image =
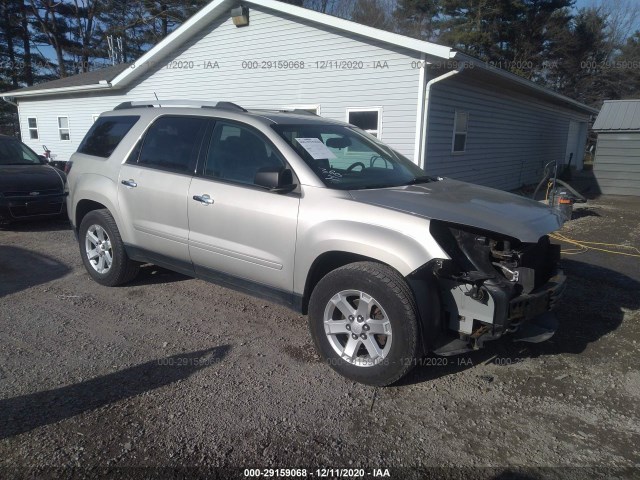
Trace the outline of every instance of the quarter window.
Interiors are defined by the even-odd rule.
[[[466,149],[466,141],[467,137],[468,125],[469,114],[465,112],[456,111],[455,114],[454,127],[454,131],[452,145],[452,151],[455,153],[464,152]]]
[[[160,169],[173,171],[177,173],[193,173],[195,169],[203,135],[207,122],[206,118],[198,117],[163,116],[157,119],[151,126],[145,136],[137,163],[142,166],[146,166]]]
[[[35,140],[39,139],[38,127],[37,118],[35,117],[30,117],[29,116],[28,121],[29,139]]]
[[[347,122],[381,139],[381,123],[382,117],[381,112],[381,108],[359,108],[357,109],[347,109]]]
[[[112,153],[139,118],[139,116],[109,116],[100,118],[94,123],[78,148],[79,153],[101,157],[108,158]]]
[[[69,118],[65,116],[66,117],[58,117],[58,121],[59,135],[60,140],[68,141],[70,140],[69,119]]]
[[[286,165],[275,151],[273,147],[258,135],[249,129],[238,125],[218,122],[213,132],[205,166],[205,176],[246,184],[254,184],[256,174],[260,170],[281,167]]]

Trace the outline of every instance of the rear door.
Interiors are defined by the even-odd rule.
[[[158,117],[149,128],[141,141],[120,171],[118,187],[118,197],[120,212],[126,223],[132,226],[134,248],[142,251],[148,258],[160,260],[173,266],[180,270],[191,269],[188,245],[189,229],[187,211],[187,201],[190,187],[208,120],[204,117],[176,116],[167,115]]]
[[[255,291],[267,287],[259,292],[267,296],[291,293],[293,288],[293,270],[296,240],[297,217],[300,198],[300,193],[276,194],[254,184],[255,173],[260,169],[285,166],[286,162],[272,144],[259,132],[251,127],[225,120],[216,122],[206,154],[204,164],[198,176],[194,177],[189,190],[188,213],[190,226],[189,241],[190,255],[197,273]]]

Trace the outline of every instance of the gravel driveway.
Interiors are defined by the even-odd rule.
[[[339,376],[319,361],[313,350],[305,318],[283,308],[217,286],[149,266],[131,286],[109,289],[92,282],[83,268],[72,232],[63,221],[17,226],[0,231],[0,478],[58,475],[64,467],[69,477],[97,476],[107,473],[117,476],[214,473],[244,478],[244,470],[221,473],[212,467],[275,468],[305,467],[316,477],[315,467],[364,468],[368,478],[375,468],[390,468],[391,478],[583,478],[614,474],[621,478],[640,477],[640,259],[595,252],[566,256],[564,267],[569,276],[569,288],[558,313],[562,327],[551,341],[536,345],[500,341],[470,355],[448,358],[430,357],[398,386],[379,389],[358,385]],[[562,232],[569,237],[595,241],[640,244],[640,199],[611,198],[590,202]]]

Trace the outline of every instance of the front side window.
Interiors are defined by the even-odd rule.
[[[454,131],[452,147],[452,151],[455,153],[459,153],[464,152],[466,148],[466,144],[468,125],[468,113],[456,111],[455,114],[454,127]]]
[[[40,164],[44,163],[40,159],[37,154],[21,142],[13,138],[0,138],[0,165],[25,165]]]
[[[213,132],[206,160],[204,174],[209,177],[246,184],[254,184],[256,173],[265,169],[271,169],[285,166],[284,162],[271,145],[251,129],[235,124],[223,122],[217,122]]]
[[[378,138],[381,138],[381,108],[376,108],[372,109],[347,109],[347,121],[348,123],[357,127]]]
[[[172,116],[164,116],[158,118],[149,128],[143,141],[139,156],[131,160],[140,165],[181,173],[190,174],[194,172],[202,138],[207,122],[206,118],[202,117]]]
[[[69,119],[68,117],[58,117],[59,139],[65,141],[70,141]]]
[[[37,118],[33,117],[29,117],[28,120],[29,138],[33,140],[35,140],[39,139],[38,126]]]
[[[381,188],[427,182],[432,180],[422,169],[369,134],[356,128],[338,125],[324,124],[302,124],[298,125],[273,125],[272,128],[287,141],[290,145],[328,187],[338,189],[354,189]]]
[[[124,137],[138,120],[140,116],[107,116],[99,119],[94,123],[78,148],[78,152],[84,154],[107,158],[111,155]]]

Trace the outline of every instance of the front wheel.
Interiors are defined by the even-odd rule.
[[[80,225],[79,234],[80,251],[85,268],[95,281],[106,286],[117,286],[131,281],[137,274],[139,270],[139,264],[129,259],[127,255],[115,221],[107,209],[90,211],[83,219]]]
[[[309,306],[309,319],[311,334],[321,358],[339,373],[352,380],[369,385],[382,386],[392,384],[404,376],[415,365],[419,347],[417,307],[411,290],[400,274],[388,266],[371,262],[359,262],[344,266],[331,272],[321,279],[313,291]]]

